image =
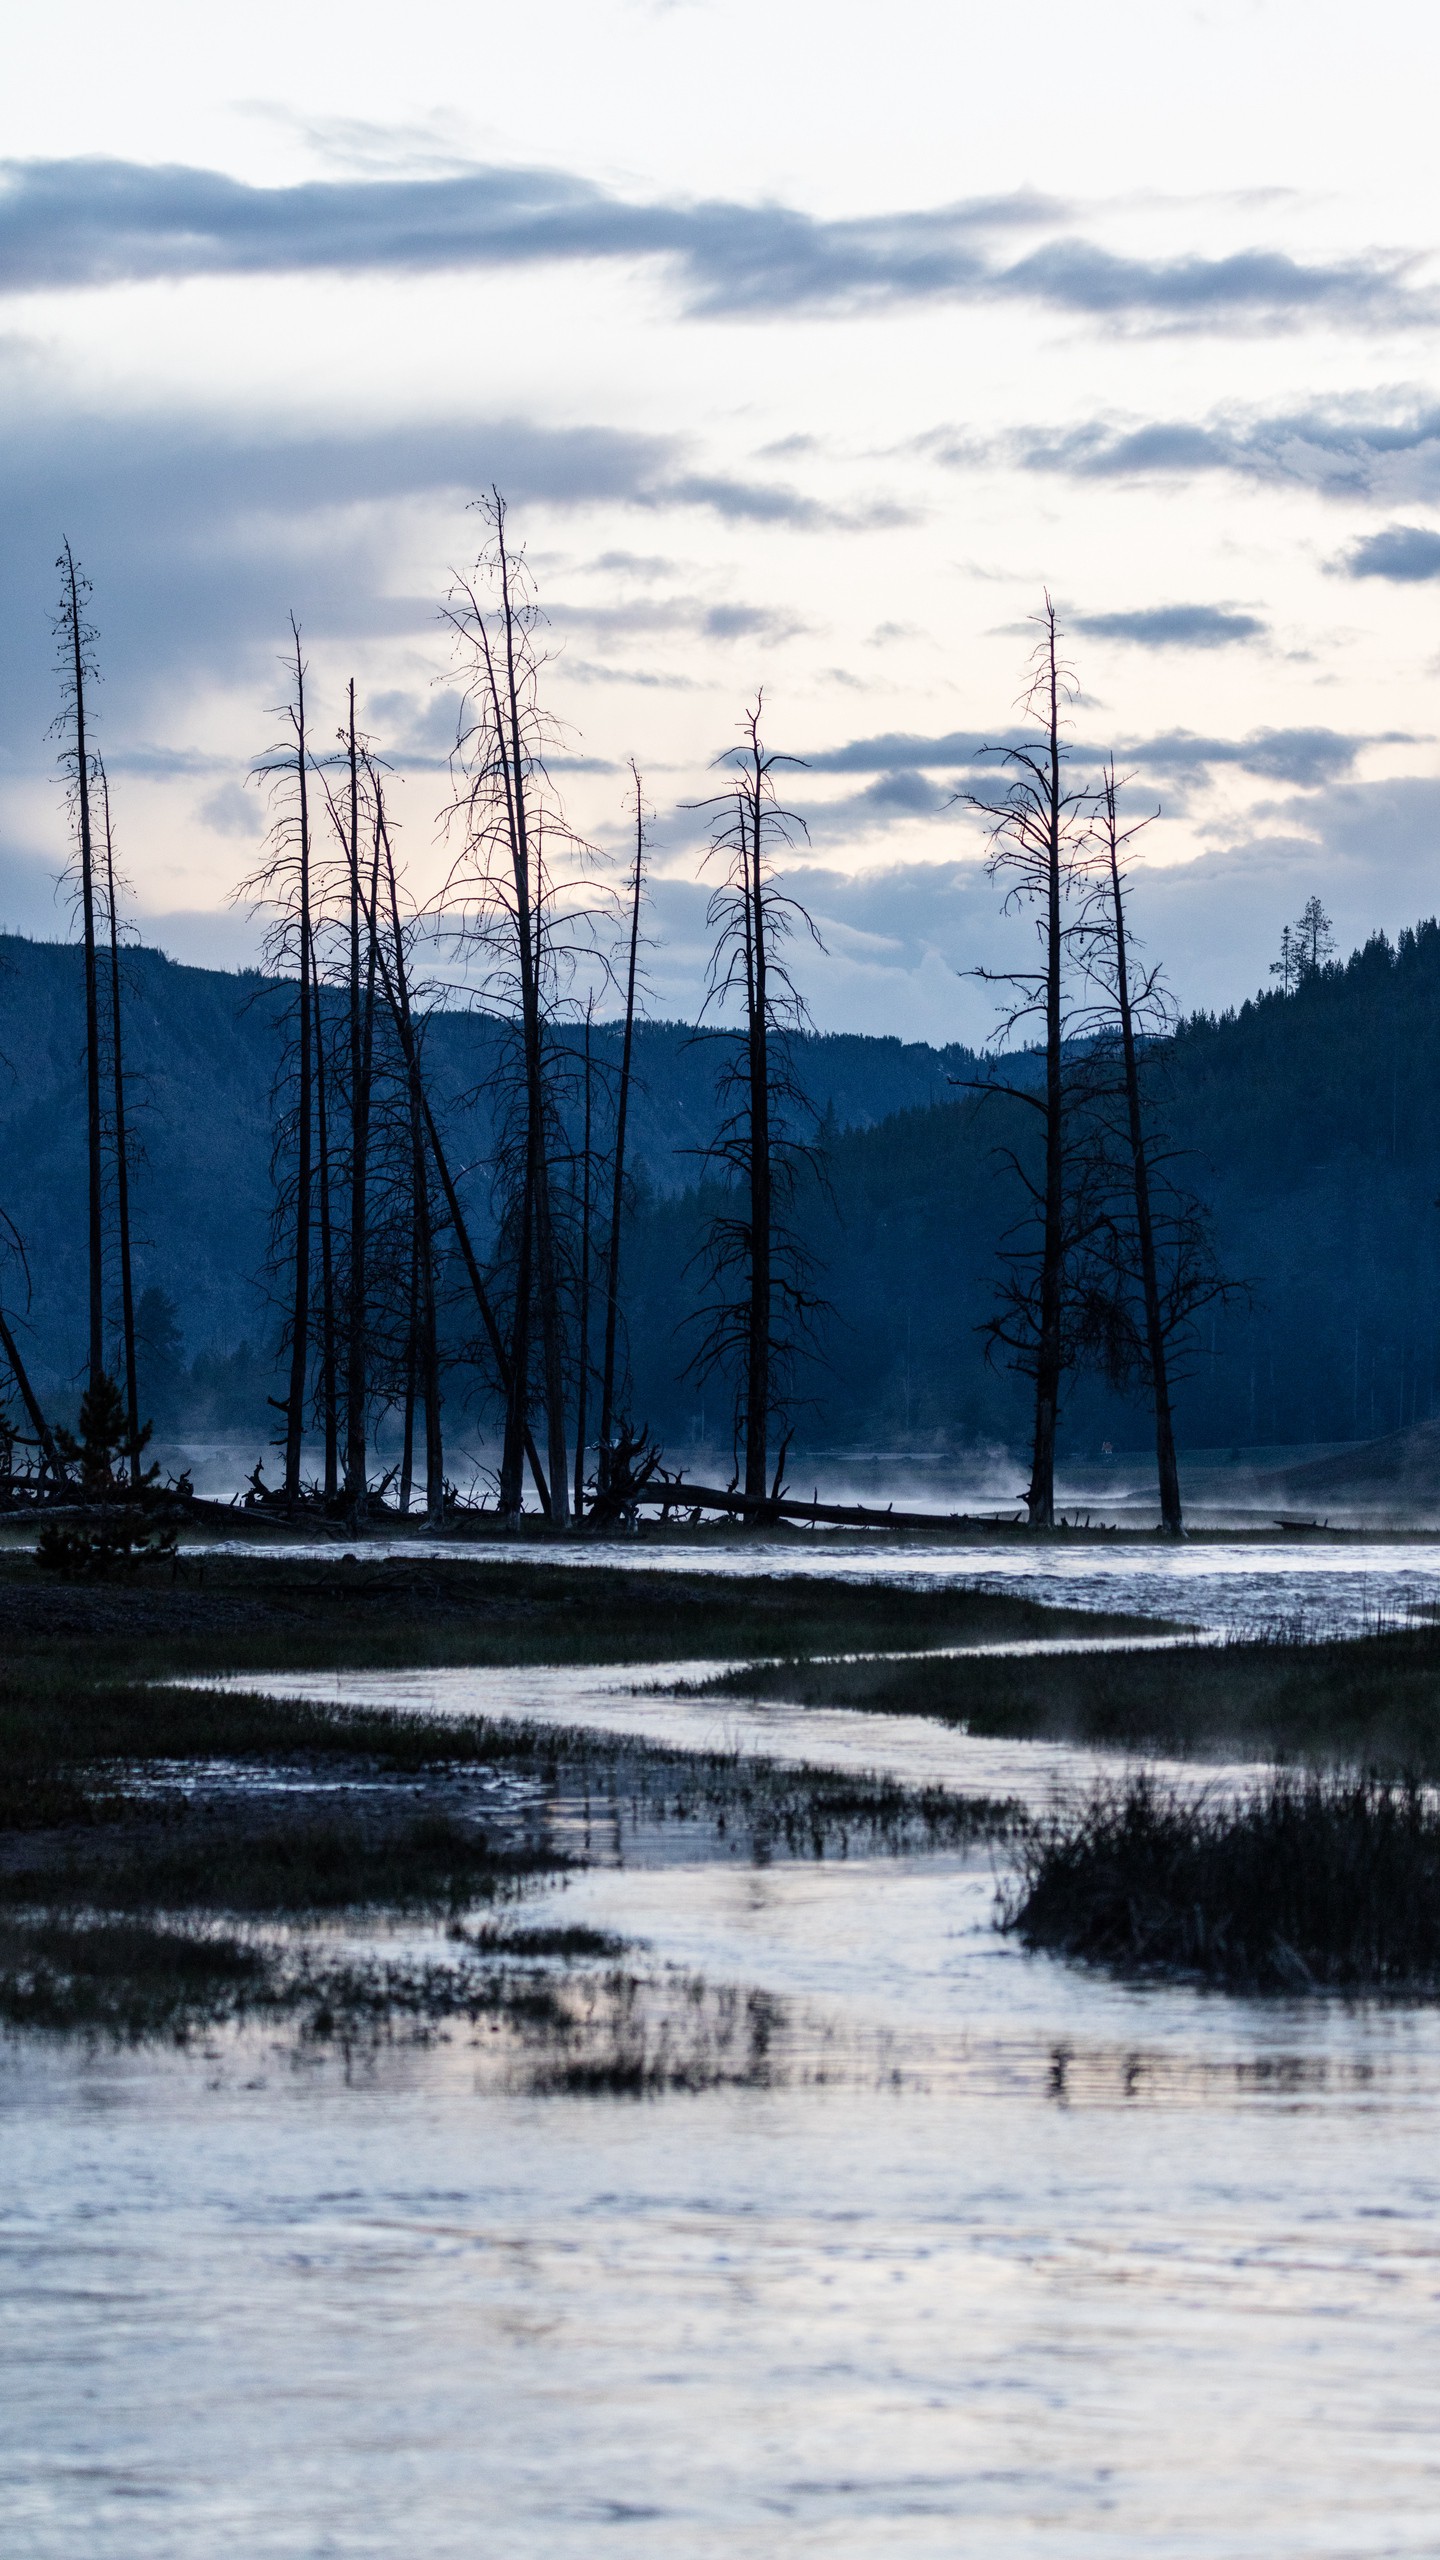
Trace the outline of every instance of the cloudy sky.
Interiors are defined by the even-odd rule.
[[[1151,828],[1141,915],[1185,1002],[1227,1003],[1261,983],[1283,921],[1318,889],[1346,943],[1440,906],[1440,288],[1432,167],[1440,21],[1396,0],[1113,0],[979,9],[956,0],[542,0],[523,12],[484,0],[251,0],[244,10],[52,0],[7,30],[0,169],[0,924],[63,934],[64,813],[54,774],[53,559],[68,537],[92,579],[103,671],[101,736],[144,935],[183,957],[238,963],[255,945],[230,892],[253,860],[261,811],[244,772],[270,735],[287,614],[301,620],[326,727],[349,674],[396,766],[410,861],[431,877],[455,704],[438,601],[479,540],[469,502],[498,480],[550,611],[569,813],[602,847],[619,848],[630,755],[658,812],[658,1006],[693,1011],[702,959],[693,800],[760,683],[773,743],[806,760],[792,795],[810,823],[809,892],[828,950],[808,965],[820,1022],[941,1039],[984,1031],[987,1006],[965,970],[1004,947],[977,833],[956,805],[983,743],[1011,733],[1033,612],[1049,584],[1078,670],[1077,751],[1115,749]]]

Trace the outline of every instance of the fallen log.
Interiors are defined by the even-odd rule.
[[[684,1511],[718,1511],[763,1525],[786,1520],[813,1525],[912,1530],[951,1533],[957,1530],[1016,1525],[1024,1515],[1010,1510],[987,1515],[901,1511],[859,1504],[847,1505],[789,1497],[752,1497],[734,1490],[695,1485],[680,1479],[663,1479],[646,1485],[631,1497],[632,1507]]]

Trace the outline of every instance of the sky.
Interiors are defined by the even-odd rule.
[[[53,740],[55,555],[68,539],[91,579],[101,672],[99,728],[138,930],[180,958],[234,967],[255,957],[257,920],[233,894],[258,857],[265,807],[246,773],[274,734],[289,614],[302,625],[319,728],[332,733],[353,674],[364,720],[392,761],[406,856],[421,893],[439,878],[457,695],[441,602],[482,541],[474,500],[499,485],[549,617],[547,682],[568,816],[608,862],[623,859],[632,756],[654,812],[653,1010],[693,1016],[705,977],[702,798],[758,687],[770,743],[800,760],[787,794],[809,828],[795,863],[824,945],[800,963],[818,1024],[934,1040],[983,1038],[994,1008],[975,972],[1016,949],[965,793],[983,786],[982,747],[1013,735],[1037,607],[1054,596],[1079,686],[1071,738],[1080,765],[1113,750],[1144,834],[1135,918],[1183,1005],[1225,1006],[1263,984],[1284,922],[1320,894],[1343,948],[1440,908],[1440,290],[1432,169],[1440,19],[1419,7],[1306,0],[1031,1],[1024,12],[921,0],[569,0],[250,3],[243,12],[53,0],[9,24],[0,133],[0,927],[66,935],[66,817]]]

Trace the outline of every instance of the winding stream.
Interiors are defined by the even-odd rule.
[[[1214,2560],[1435,2553],[1440,2477],[1440,2012],[1127,1988],[1024,1953],[993,1929],[990,1855],[751,1865],[692,1860],[643,1839],[533,1905],[645,1938],[651,1962],[773,1992],[793,2017],[776,2084],[649,2100],[525,2096],[495,2083],[479,2031],[357,2058],[301,2056],[256,2033],[175,2055],[13,2041],[0,2048],[0,2505],[16,2560],[370,2560],[595,2560],[876,2560],[991,2560]],[[986,1744],[923,1722],[680,1698],[668,1666],[636,1672],[434,1672],[265,1682],[285,1694],[372,1698],[444,1712],[504,1711],[1044,1796],[1086,1781],[1094,1760],[1053,1745]],[[1229,1566],[1215,1548],[1133,1562],[1077,1550],[1032,1579],[1119,1601],[1220,1624],[1304,1590],[1355,1624],[1440,1595],[1440,1551],[1410,1548]]]

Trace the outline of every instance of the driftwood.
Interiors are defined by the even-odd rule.
[[[660,1478],[630,1495],[632,1504],[665,1511],[716,1511],[764,1525],[784,1521],[816,1525],[889,1530],[901,1529],[949,1533],[959,1529],[1013,1525],[1017,1516],[1013,1511],[984,1515],[934,1513],[796,1499],[786,1495],[758,1498],[733,1490],[696,1485],[679,1478]]]

